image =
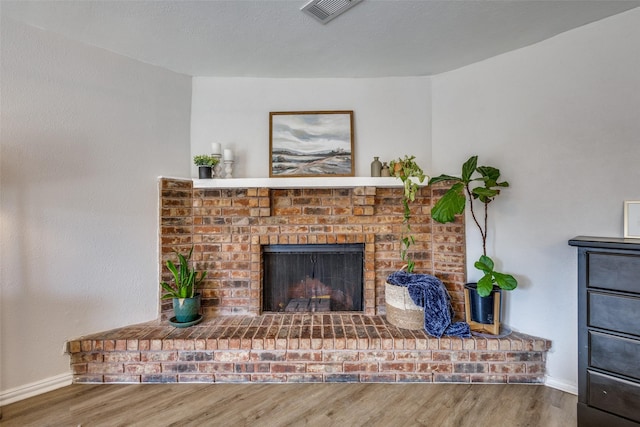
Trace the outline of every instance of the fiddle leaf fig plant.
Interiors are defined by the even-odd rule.
[[[511,275],[494,271],[494,263],[492,259],[485,255],[482,255],[479,260],[474,263],[474,267],[483,272],[484,276],[477,282],[477,291],[480,296],[485,296],[489,295],[494,285],[495,284],[505,290],[514,290],[517,286],[517,280]]]
[[[407,272],[413,272],[415,265],[415,261],[410,258],[409,251],[410,246],[415,243],[415,239],[411,232],[410,217],[411,219],[410,203],[415,201],[416,195],[419,189],[419,185],[413,179],[417,179],[419,183],[423,182],[426,176],[421,168],[415,161],[415,156],[411,156],[405,155],[404,158],[399,158],[390,162],[391,175],[398,178],[402,181],[404,187],[402,200],[403,206],[403,229],[401,239],[401,258],[407,265]]]
[[[488,206],[500,193],[502,188],[508,187],[509,183],[505,181],[500,182],[500,170],[494,167],[486,166],[477,166],[477,156],[472,156],[463,164],[461,176],[457,177],[444,174],[430,179],[429,185],[447,181],[451,182],[451,186],[442,197],[432,208],[431,215],[434,220],[441,223],[446,223],[454,221],[456,215],[463,214],[468,198],[471,215],[481,235],[483,254],[478,261],[473,266],[485,274],[477,283],[477,291],[480,296],[488,296],[495,285],[505,290],[514,290],[517,286],[517,280],[511,275],[494,271],[494,261],[487,255],[486,248],[488,221]],[[476,215],[474,201],[480,201],[484,206],[484,215],[482,225]]]

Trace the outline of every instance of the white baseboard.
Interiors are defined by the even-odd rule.
[[[577,384],[569,383],[565,381],[553,378],[553,377],[546,376],[545,381],[545,385],[549,387],[557,389],[572,394],[577,395],[578,393]]]
[[[3,391],[0,391],[0,406],[2,406],[54,390],[72,384],[73,377],[71,373],[65,373],[39,381],[31,383],[11,389]]]

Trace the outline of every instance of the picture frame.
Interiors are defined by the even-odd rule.
[[[314,111],[270,112],[269,139],[269,177],[345,177],[354,176],[354,150],[353,111],[349,110],[341,111]]]
[[[624,201],[624,238],[640,238],[640,201]]]

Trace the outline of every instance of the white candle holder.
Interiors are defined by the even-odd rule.
[[[225,178],[232,178],[232,172],[234,160],[226,160],[224,161],[225,165]]]
[[[218,159],[217,163],[214,167],[214,178],[223,178],[222,171],[222,158],[221,154],[213,154],[214,157]]]

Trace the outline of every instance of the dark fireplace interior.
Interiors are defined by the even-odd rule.
[[[263,312],[316,312],[339,311],[363,311],[364,244],[313,244],[311,245],[267,245],[262,247],[263,271]]]

